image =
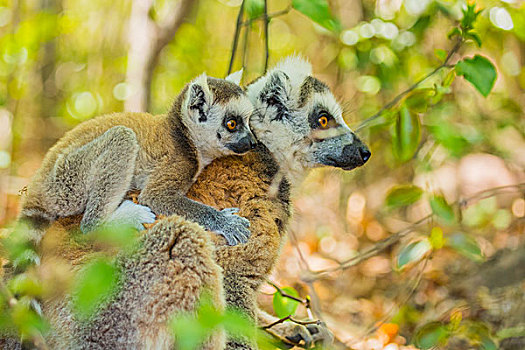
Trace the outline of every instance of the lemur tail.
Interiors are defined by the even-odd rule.
[[[34,209],[29,209],[23,208],[19,217],[17,221],[16,230],[24,230],[22,232],[29,242],[38,245],[43,237],[46,231],[55,220],[55,218],[50,217],[48,214],[40,210]]]

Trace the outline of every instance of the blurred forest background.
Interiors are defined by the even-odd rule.
[[[229,67],[234,71],[244,67],[244,84],[264,73],[267,53],[270,67],[282,57],[296,52],[310,59],[317,77],[329,84],[344,105],[346,121],[370,147],[373,155],[365,167],[349,173],[328,169],[316,170],[309,176],[295,198],[295,218],[290,229],[290,237],[272,281],[292,294],[308,299],[315,317],[324,320],[337,337],[337,346],[355,349],[444,348],[525,349],[525,183],[525,68],[525,3],[519,0],[480,0],[468,7],[466,1],[444,0],[244,0],[0,0],[0,225],[6,225],[16,218],[21,191],[39,166],[44,154],[67,130],[96,115],[125,110],[164,113],[186,82],[204,71],[212,76],[225,77]],[[268,311],[283,312],[274,287],[267,285],[259,299]],[[240,30],[234,60],[230,63],[236,28]],[[308,316],[303,306],[293,310],[299,318]]]

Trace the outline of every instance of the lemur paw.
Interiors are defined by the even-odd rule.
[[[150,224],[155,222],[156,216],[149,207],[133,203],[133,202],[129,200],[125,200],[112,214],[107,220],[107,224],[116,224],[127,225],[135,228],[140,231],[140,230],[144,230],[143,224]]]
[[[239,209],[237,208],[226,208],[220,212],[223,216],[221,225],[218,229],[214,230],[219,234],[225,237],[227,244],[231,246],[236,245],[242,243],[246,243],[251,233],[248,228],[249,228],[250,224],[249,220],[234,214],[238,213]]]
[[[313,345],[320,346],[327,349],[333,342],[334,336],[322,321],[316,324],[302,325],[289,322],[285,322],[272,327],[271,329],[295,345],[300,345],[309,348]]]

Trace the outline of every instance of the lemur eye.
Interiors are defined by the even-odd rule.
[[[227,128],[232,131],[236,128],[237,124],[238,123],[234,120],[233,119],[229,120],[226,124]]]
[[[324,113],[322,113],[318,119],[318,123],[319,125],[322,129],[326,129],[328,126],[328,116]]]

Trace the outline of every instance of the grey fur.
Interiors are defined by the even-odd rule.
[[[251,103],[236,84],[202,75],[189,84],[177,98],[168,116],[153,116],[145,114],[116,114],[99,117],[81,124],[63,137],[47,154],[42,166],[29,186],[21,211],[20,220],[30,222],[34,241],[38,242],[47,226],[58,218],[82,213],[81,229],[85,234],[104,224],[127,217],[135,217],[129,223],[139,229],[143,228],[142,223],[153,223],[157,214],[178,214],[224,236],[230,245],[246,242],[250,234],[248,220],[238,216],[232,211],[218,211],[211,207],[186,198],[185,194],[201,171],[212,160],[225,155],[245,153],[255,145],[255,139],[248,126],[248,120],[252,111]],[[139,200],[142,205],[128,203],[119,208],[126,193],[133,189],[142,190]],[[226,120],[234,119],[238,125],[234,131],[226,128]]]

